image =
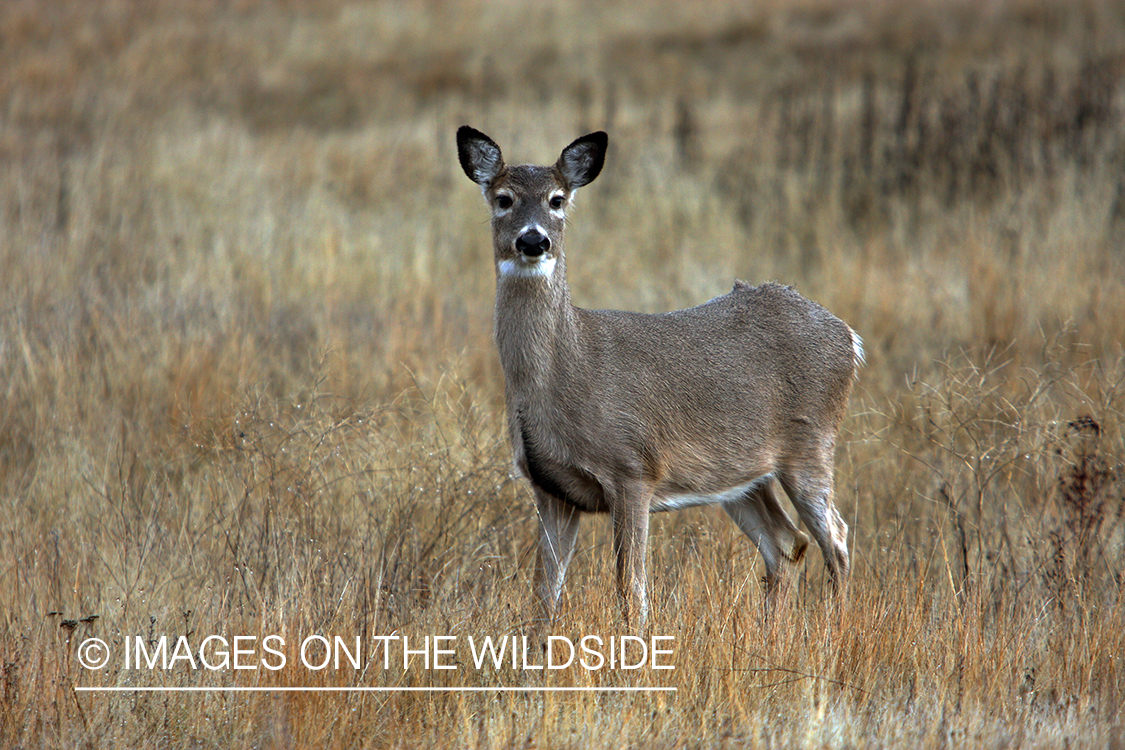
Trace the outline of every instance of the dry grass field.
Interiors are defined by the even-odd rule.
[[[15,748],[229,748],[1125,747],[1125,4],[1117,0],[794,0],[544,4],[521,0],[288,1],[210,0],[13,0],[0,5],[0,746]],[[838,503],[852,530],[853,583],[845,607],[828,598],[819,551],[806,556],[790,606],[766,619],[758,555],[720,510],[693,510],[654,518],[649,566],[654,610],[648,634],[670,637],[673,670],[569,667],[555,670],[474,664],[468,639],[526,635],[536,530],[529,489],[511,476],[498,363],[491,344],[493,273],[487,211],[455,161],[454,129],[465,122],[490,133],[514,160],[545,162],[589,129],[611,133],[607,168],[580,196],[568,239],[570,279],[577,304],[660,312],[724,294],[735,278],[791,282],[863,334],[869,354],[844,427],[837,465]],[[556,636],[628,636],[613,596],[606,519],[586,520]],[[80,687],[485,688],[477,692],[82,692]],[[315,635],[360,643],[359,664],[314,670],[298,662],[298,644]],[[404,668],[386,636],[451,637],[442,670],[419,654]],[[191,663],[209,636],[249,649],[236,670]],[[676,692],[495,692],[495,687],[674,687]],[[95,636],[110,646],[105,669],[84,668],[79,645]],[[137,646],[155,656],[164,636],[171,664],[137,665]],[[270,634],[284,640],[284,668],[265,650]]]

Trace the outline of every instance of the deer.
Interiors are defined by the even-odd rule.
[[[507,165],[495,140],[466,124],[456,134],[458,157],[465,174],[479,186],[490,209],[496,282],[494,338],[503,373],[508,430],[515,468],[532,486],[538,517],[538,553],[533,583],[544,620],[554,621],[583,513],[610,515],[618,595],[626,621],[644,625],[650,611],[645,574],[650,513],[718,503],[757,548],[764,562],[767,600],[783,589],[787,570],[801,560],[810,541],[782,507],[775,485],[779,484],[820,548],[833,590],[843,590],[849,571],[848,528],[834,504],[834,462],[837,437],[864,354],[862,339],[843,321],[790,287],[771,282],[753,286],[737,280],[731,292],[690,308],[657,314],[579,308],[571,303],[563,234],[576,191],[592,182],[603,168],[609,137],[602,130],[580,137],[566,147],[553,165]]]

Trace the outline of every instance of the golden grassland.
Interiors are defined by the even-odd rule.
[[[752,3],[472,2],[112,2],[11,2],[0,5],[0,705],[3,747],[1125,747],[1125,434],[1125,7],[1121,2],[780,0]],[[503,424],[502,381],[490,338],[493,273],[485,208],[457,165],[452,134],[464,122],[489,132],[514,160],[545,162],[584,131],[608,129],[612,144],[604,174],[580,195],[568,242],[573,297],[583,306],[657,311],[694,304],[727,290],[734,279],[786,281],[830,308],[864,335],[869,354],[838,449],[838,503],[852,530],[853,577],[846,606],[828,599],[818,552],[806,556],[790,605],[767,619],[756,552],[721,513],[702,509],[655,517],[651,543],[652,634],[674,636],[674,671],[475,669],[460,647],[458,670],[385,669],[374,635],[518,636],[527,633],[536,521],[526,486],[512,478]],[[276,635],[292,645],[316,633],[365,644],[360,669],[285,670],[125,669],[120,658],[127,642]],[[628,635],[612,595],[605,519],[586,520],[557,636]],[[86,693],[84,686],[677,687],[676,693]],[[108,668],[93,672],[78,664],[78,643],[96,635],[116,650]]]

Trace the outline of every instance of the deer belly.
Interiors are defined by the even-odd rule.
[[[723,489],[703,491],[679,491],[663,493],[655,495],[650,505],[650,512],[661,512],[705,505],[723,504],[737,500],[753,490],[756,486],[769,481],[772,475],[767,474],[749,482]]]

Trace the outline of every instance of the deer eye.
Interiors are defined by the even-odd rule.
[[[509,209],[513,204],[513,200],[511,196],[505,194],[501,194],[496,197],[496,204],[499,209]]]
[[[549,200],[549,205],[551,209],[556,210],[560,209],[563,207],[565,200],[564,196],[560,195],[553,195]]]

